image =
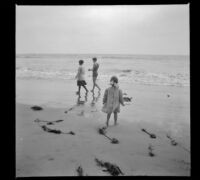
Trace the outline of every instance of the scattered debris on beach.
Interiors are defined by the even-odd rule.
[[[57,134],[69,134],[74,135],[76,134],[72,131],[66,133],[61,131],[62,130],[51,129],[44,125],[41,126],[41,127],[44,131]]]
[[[98,129],[99,134],[104,135],[106,134],[106,128],[104,127]]]
[[[166,137],[171,140],[171,145],[175,146],[179,144],[173,139],[171,137],[168,133],[166,136]]]
[[[43,108],[39,106],[32,106],[31,109],[35,111],[43,110]]]
[[[83,169],[80,165],[76,170],[78,174],[78,176],[83,176]]]
[[[65,120],[61,120],[49,121],[37,119],[33,121],[38,122],[46,122],[48,126],[49,125],[54,125],[54,123],[58,123],[63,121]]]
[[[112,144],[118,144],[119,142],[120,141],[115,138],[110,138],[110,137],[106,135],[106,127],[103,127],[98,129],[98,133],[106,137],[110,140]]]
[[[69,108],[69,109],[64,112],[67,113],[75,108],[73,107]]]
[[[149,156],[153,157],[154,156],[156,155],[154,154],[153,151],[154,150],[151,144],[150,143],[148,148],[149,152]]]
[[[126,70],[122,70],[122,72],[127,73],[129,73],[133,70],[127,69]]]
[[[189,153],[190,153],[190,151],[182,145],[176,141],[168,134],[166,136],[169,140],[170,138],[171,144],[171,145],[176,146],[178,146]]]
[[[132,98],[133,97],[123,97],[123,100],[126,102],[131,102]]]
[[[156,135],[148,132],[147,130],[142,128],[141,130],[147,134],[152,138],[156,138]]]
[[[118,166],[114,164],[112,164],[108,162],[104,162],[96,158],[95,159],[95,160],[98,166],[103,167],[101,168],[106,168],[102,170],[105,172],[107,172],[113,176],[119,176],[120,174],[123,175],[124,175],[124,174]]]

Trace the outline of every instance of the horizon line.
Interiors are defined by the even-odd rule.
[[[152,54],[145,54],[147,53],[143,54],[139,53],[138,54],[134,53],[136,54],[122,53],[14,53],[17,55],[21,55],[32,54],[47,55],[167,55],[182,56],[190,56],[190,54],[154,54],[156,53]]]

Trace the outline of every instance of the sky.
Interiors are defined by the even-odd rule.
[[[185,55],[189,55],[189,4],[183,5],[132,5],[98,6],[16,6],[16,54],[27,53],[60,53],[85,54],[89,53],[96,54],[164,54]]]

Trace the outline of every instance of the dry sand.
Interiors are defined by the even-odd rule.
[[[95,158],[118,165],[123,173],[128,176],[144,175],[175,176],[190,176],[190,136],[190,116],[189,87],[183,87],[150,86],[140,85],[120,84],[121,89],[131,97],[133,97],[132,102],[128,103],[125,107],[121,107],[121,112],[119,115],[119,125],[113,127],[113,116],[111,116],[110,125],[107,131],[107,135],[111,137],[119,140],[119,144],[113,144],[105,137],[99,134],[97,129],[105,124],[105,114],[101,112],[103,91],[107,88],[99,82],[102,88],[102,92],[96,103],[92,105],[92,93],[88,93],[87,102],[83,105],[76,105],[77,97],[75,94],[75,82],[70,83],[52,82],[17,80],[16,89],[16,177],[35,176],[77,176],[76,170],[80,165],[83,169],[84,175],[93,176],[108,176],[109,172],[104,172],[101,167],[96,165]],[[47,121],[64,120],[53,125],[47,125],[47,127],[65,132],[73,131],[76,135],[64,134],[55,134],[43,131],[38,122],[34,122],[36,118]],[[156,139],[149,138],[149,135],[140,130],[143,128],[156,135]],[[171,145],[170,140],[166,136],[167,133],[178,142],[177,146]],[[34,111],[30,108],[34,105],[38,105],[44,108],[40,111]],[[148,148],[150,144],[153,148],[153,152],[156,156],[150,157]],[[71,111],[65,113],[70,107],[75,107]],[[82,94],[81,100],[84,100],[83,89]],[[40,125],[47,124],[41,122]],[[90,88],[92,84],[88,84]],[[171,95],[168,98],[167,94]]]

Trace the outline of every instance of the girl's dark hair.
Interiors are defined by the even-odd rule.
[[[110,80],[111,81],[116,82],[114,83],[118,83],[118,78],[116,76],[112,76]]]
[[[97,59],[95,56],[93,59],[92,57],[93,61],[95,61],[96,63]]]
[[[81,65],[85,62],[83,60],[79,60],[79,65]]]

